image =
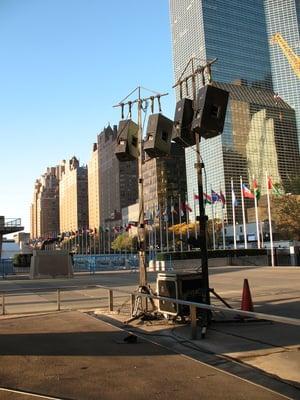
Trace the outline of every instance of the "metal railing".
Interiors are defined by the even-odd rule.
[[[21,227],[21,218],[4,218],[4,216],[2,220],[3,224],[3,227]]]
[[[131,314],[134,307],[135,302],[138,297],[161,301],[166,301],[181,305],[188,306],[190,310],[191,328],[191,339],[197,339],[197,309],[200,309],[214,311],[220,311],[239,316],[280,323],[296,326],[300,326],[300,319],[292,318],[269,314],[245,311],[220,306],[210,305],[166,297],[148,294],[134,292],[129,292],[125,290],[98,285],[79,286],[65,286],[53,288],[31,288],[26,291],[23,289],[14,289],[3,292],[1,292],[2,304],[2,315],[6,315],[6,297],[16,295],[19,293],[26,294],[31,294],[34,292],[56,292],[56,304],[53,311],[60,311],[62,303],[61,294],[64,291],[96,289],[104,289],[107,293],[107,308],[108,312],[114,312],[114,292],[121,293],[129,297],[131,312]],[[78,307],[78,309],[82,309],[82,307]]]

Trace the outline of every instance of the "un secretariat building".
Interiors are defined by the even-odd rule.
[[[299,173],[300,162],[295,109],[296,102],[275,93],[272,73],[274,60],[270,55],[270,35],[271,7],[276,3],[295,3],[293,20],[298,21],[297,29],[299,35],[299,22],[297,11],[299,11],[299,0],[275,0],[271,1],[255,0],[170,0],[170,18],[172,33],[173,58],[175,81],[177,81],[192,56],[196,57],[196,62],[201,65],[202,61],[219,58],[212,68],[213,84],[230,92],[223,135],[207,140],[201,139],[201,153],[205,166],[205,190],[210,194],[210,190],[225,192],[227,220],[232,222],[231,195],[230,179],[233,178],[236,197],[240,198],[239,177],[242,176],[244,183],[250,186],[254,174],[263,194],[265,190],[265,171],[272,175],[274,183],[280,183],[284,186],[288,181]],[[188,197],[189,203],[193,204],[194,193],[197,193],[197,181],[194,166],[196,160],[194,148],[186,148],[186,158]],[[183,89],[183,97],[190,97],[192,92],[190,87]],[[241,209],[237,208],[237,221],[241,222]],[[290,13],[285,17],[285,24],[289,24]],[[203,84],[199,78],[198,87]],[[277,81],[275,87],[279,87]]]

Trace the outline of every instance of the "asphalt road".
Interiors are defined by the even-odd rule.
[[[269,267],[250,268],[240,267],[215,267],[210,269],[210,285],[234,307],[240,308],[244,278],[248,279],[252,296],[256,311],[296,318],[300,318],[300,268],[284,267],[273,268]],[[5,300],[7,313],[18,313],[51,310],[56,309],[57,296],[55,292],[48,290],[60,287],[70,288],[74,286],[100,285],[119,289],[129,292],[134,291],[138,285],[138,272],[106,272],[93,275],[77,275],[72,279],[14,280],[0,280],[0,292],[6,292],[17,289],[22,290],[14,295],[10,293]],[[107,307],[107,291],[102,289],[78,289],[61,291],[61,307],[68,309]],[[124,294],[115,292],[114,297],[115,304],[119,307],[123,304],[128,305],[129,296]],[[155,291],[156,273],[148,273],[148,280]],[[35,287],[43,290],[39,292],[34,292]]]

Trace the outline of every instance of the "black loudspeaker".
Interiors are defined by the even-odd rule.
[[[214,137],[222,133],[224,126],[224,124],[229,94],[228,92],[218,88],[210,85],[206,85],[199,90],[196,103],[194,119],[192,123],[192,129],[193,131],[206,139]]]
[[[183,98],[177,102],[176,106],[172,136],[172,140],[174,141],[183,147],[187,147],[195,145],[195,133],[191,131],[191,127],[194,115],[193,107],[193,103],[191,99]]]
[[[117,136],[117,142],[115,150],[115,154],[120,161],[130,161],[138,158],[139,151],[138,150],[138,125],[131,120],[122,120],[119,124]]]
[[[172,132],[173,126],[173,122],[162,114],[158,113],[159,114],[153,114],[149,116],[147,130],[147,134],[146,139],[144,143],[144,149],[149,157],[157,157],[164,156],[170,153]]]
[[[172,273],[160,273],[158,274],[156,283],[158,296],[189,301],[193,302],[202,303],[204,299],[204,281],[201,273],[193,272],[176,272]],[[166,300],[159,300],[159,304],[158,308],[161,313],[172,315],[189,315],[189,306],[180,305],[174,302]]]

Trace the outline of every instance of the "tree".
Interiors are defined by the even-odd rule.
[[[118,251],[129,251],[132,249],[136,250],[137,238],[136,236],[131,236],[127,233],[123,233],[123,234],[118,235],[111,245],[112,249]]]
[[[274,220],[276,228],[279,234],[285,239],[300,240],[300,196],[294,195],[286,195],[278,197],[272,196],[272,220]]]
[[[296,175],[298,176],[290,177],[288,180],[285,184],[284,187],[286,193],[290,193],[296,195],[300,195],[300,175]]]

